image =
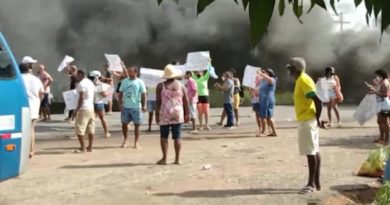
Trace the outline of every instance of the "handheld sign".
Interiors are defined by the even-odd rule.
[[[121,57],[120,59],[119,55],[113,54],[104,54],[108,62],[109,66],[109,70],[112,71],[117,71],[121,72],[123,71],[122,62]]]
[[[209,51],[203,51],[201,52],[195,52],[189,53],[187,54],[186,65],[186,70],[189,71],[199,71],[208,70],[208,67],[211,62],[210,53]]]
[[[378,111],[377,107],[376,96],[374,95],[366,95],[360,103],[356,111],[353,116],[354,116],[354,118],[361,126],[363,125],[375,116],[377,115]]]
[[[242,84],[247,87],[255,89],[256,87],[256,79],[258,74],[257,73],[259,69],[259,68],[253,66],[247,65],[244,72],[243,82]]]
[[[326,79],[324,78],[319,78],[319,79],[316,84],[316,93],[319,99],[324,103],[328,103],[330,100],[329,94],[326,83]]]
[[[162,77],[164,73],[162,70],[151,69],[147,68],[141,68],[140,71],[140,80],[141,78],[144,82],[146,87],[148,87],[152,88],[157,87],[157,84],[164,81],[163,80],[161,77]]]
[[[174,68],[181,71],[183,76],[186,74],[187,70],[186,69],[186,65],[173,65],[173,69]]]
[[[70,63],[72,63],[75,59],[73,57],[66,55],[63,60],[60,64],[57,70],[60,72],[62,72],[65,67]]]
[[[63,92],[63,98],[66,106],[66,110],[73,110],[77,108],[78,100],[78,95],[76,90],[74,89],[75,90],[71,90]]]

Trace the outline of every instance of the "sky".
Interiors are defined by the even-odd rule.
[[[344,21],[351,22],[349,23],[344,24],[344,29],[346,30],[350,29],[360,31],[358,30],[371,29],[377,29],[376,25],[373,23],[369,26],[367,25],[366,20],[366,9],[364,3],[362,3],[356,8],[354,1],[355,0],[343,0],[339,2],[338,2],[336,6],[338,12],[340,13],[344,13]],[[339,21],[340,17],[335,14],[332,9],[330,9],[330,11],[335,21]],[[336,32],[340,31],[340,24],[336,23],[335,24],[335,30]],[[371,22],[374,22],[374,19],[372,17]],[[331,8],[329,4],[329,0],[328,3],[328,7]]]

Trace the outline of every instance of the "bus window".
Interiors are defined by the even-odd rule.
[[[3,47],[1,44],[1,40],[0,42],[0,80],[13,79],[16,77],[16,72],[13,68],[12,65],[12,61],[9,54]]]

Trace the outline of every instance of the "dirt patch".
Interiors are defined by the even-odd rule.
[[[375,200],[375,195],[378,189],[378,186],[361,185],[347,186],[349,185],[345,186],[334,187],[335,190],[339,190],[340,195],[336,196],[332,196],[324,200],[322,204],[320,205],[345,205],[366,204],[372,204]]]

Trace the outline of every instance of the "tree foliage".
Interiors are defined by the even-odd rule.
[[[245,11],[249,8],[249,18],[250,22],[251,38],[253,45],[257,45],[260,41],[262,37],[267,31],[268,26],[270,22],[275,6],[278,5],[279,15],[283,17],[286,6],[286,2],[292,4],[292,8],[295,15],[301,23],[301,18],[304,12],[303,7],[303,0],[279,0],[279,2],[276,0],[241,0],[241,3]],[[381,18],[381,28],[382,34],[390,24],[390,0],[354,0],[356,7],[364,2],[367,9],[367,24],[369,18],[373,16],[377,19]],[[201,13],[211,4],[216,0],[198,0],[197,5],[197,14]],[[307,13],[308,13],[316,6],[317,6],[323,9],[328,10],[324,0],[311,0],[311,5]],[[333,11],[337,14],[336,7],[335,9],[336,0],[330,0],[330,4]],[[240,0],[233,0],[234,4],[240,5]],[[164,0],[157,0],[157,3],[160,5]],[[178,3],[180,0],[174,0]],[[343,0],[337,0],[338,3]]]

